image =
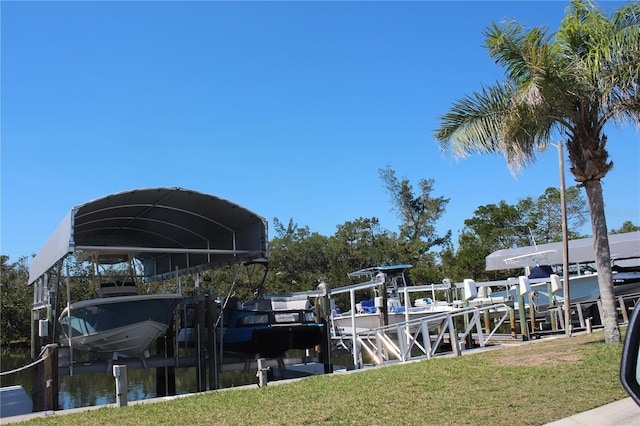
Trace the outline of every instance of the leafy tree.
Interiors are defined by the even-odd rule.
[[[562,241],[562,228],[561,197],[560,190],[549,186],[542,195],[535,200],[528,198],[518,203],[518,208],[522,210],[531,233],[536,242],[541,244],[546,243]],[[567,187],[565,192],[566,204],[568,239],[576,239],[582,236],[578,231],[585,223],[588,212],[588,207],[578,186]]]
[[[611,121],[622,123],[628,121],[640,123],[640,97],[637,92],[640,85],[640,3],[632,2],[614,11],[608,19],[592,1],[574,0],[555,36],[549,36],[548,29],[539,27],[528,30],[522,25],[510,20],[500,25],[495,23],[486,30],[486,44],[490,57],[505,69],[505,79],[454,103],[449,112],[443,116],[435,135],[444,150],[451,151],[457,156],[465,156],[475,152],[503,153],[511,169],[516,172],[534,161],[537,153],[548,146],[558,132],[566,137],[572,173],[579,184],[585,188],[590,210],[596,265],[598,270],[606,343],[621,343],[615,307],[607,230],[601,181],[612,167],[606,148],[607,138],[603,132],[605,124]]]
[[[269,261],[271,271],[267,286],[268,291],[275,293],[304,291],[315,289],[318,278],[327,271],[328,263],[326,252],[328,243],[328,238],[315,232],[312,233],[308,227],[299,228],[291,219],[286,229],[276,217],[274,224],[276,235],[270,243],[270,254]]]
[[[33,288],[28,285],[28,276],[27,257],[21,257],[18,262],[8,264],[9,257],[1,254],[0,263],[0,346],[4,346],[15,341],[28,341],[31,332],[30,323],[30,318],[31,306],[33,299]]]
[[[625,221],[619,229],[617,229],[611,230],[611,234],[615,234],[633,232],[640,231],[640,226],[635,225],[630,221]]]
[[[442,276],[452,279],[457,282],[459,282],[466,278],[472,278],[478,281],[486,281],[509,277],[507,272],[501,273],[498,271],[485,271],[485,259],[492,251],[485,247],[478,236],[468,229],[464,229],[458,236],[458,247],[455,251],[452,245],[444,249],[440,254]]]
[[[537,244],[562,240],[562,225],[559,189],[550,187],[538,198],[529,197],[520,200],[513,206],[503,200],[498,203],[478,207],[474,212],[474,216],[464,221],[465,227],[458,238],[458,251],[449,248],[441,253],[442,265],[448,276],[457,280],[470,277],[477,279],[495,280],[514,275],[515,271],[485,271],[485,257],[496,250],[532,245],[534,239]],[[572,187],[567,192],[567,206],[569,229],[579,228],[585,221],[586,204],[578,188]],[[569,238],[575,238],[579,236],[578,232],[569,230]]]
[[[531,198],[518,201],[518,205],[510,205],[503,200],[498,203],[478,207],[474,212],[474,216],[464,221],[465,227],[458,239],[458,249],[455,254],[447,253],[447,257],[442,259],[447,261],[446,265],[450,272],[451,278],[458,280],[465,278],[484,279],[488,280],[504,278],[510,275],[508,271],[502,273],[494,271],[485,271],[485,257],[497,250],[529,245],[531,242],[528,224],[525,213],[535,204]]]
[[[337,227],[337,231],[329,240],[327,252],[329,272],[326,277],[332,285],[342,285],[346,283],[348,273],[368,267],[384,264],[403,263],[401,249],[394,234],[382,229],[378,219],[374,218],[359,218],[353,221],[349,221]]]
[[[496,250],[516,247],[530,245],[530,237],[528,227],[522,213],[522,209],[517,206],[510,205],[503,200],[496,204],[491,204],[483,206],[479,206],[474,212],[474,216],[464,221],[465,227],[478,237],[480,244],[490,253]]]
[[[413,187],[407,178],[398,179],[394,170],[389,167],[379,170],[380,176],[384,183],[387,190],[391,196],[393,208],[397,213],[401,221],[399,228],[399,240],[404,245],[406,253],[406,261],[419,264],[424,260],[430,261],[431,257],[428,253],[433,247],[446,245],[450,241],[451,231],[442,237],[437,235],[435,225],[444,213],[449,199],[442,197],[432,197],[434,179],[420,179],[419,184],[419,194],[414,194]]]

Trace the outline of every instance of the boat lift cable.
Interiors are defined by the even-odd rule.
[[[232,280],[232,285],[231,285],[223,304],[221,308],[221,312],[223,312],[227,305],[229,300],[232,298],[233,293],[232,293],[235,286],[239,278],[240,272],[241,274],[242,267],[240,266],[237,271],[233,281]],[[223,316],[224,315],[219,315],[216,321],[215,328],[217,328]]]

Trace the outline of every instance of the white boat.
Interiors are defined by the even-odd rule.
[[[32,341],[40,337],[39,344],[60,343],[95,353],[120,354],[138,357],[148,355],[146,350],[152,341],[166,332],[177,304],[182,300],[181,294],[166,294],[166,286],[176,285],[176,293],[182,293],[181,278],[195,275],[196,282],[201,272],[220,267],[265,258],[268,254],[267,220],[236,204],[209,194],[174,187],[170,188],[145,188],[111,194],[73,207],[30,263],[28,284],[33,286],[33,318],[40,322],[32,325]],[[79,301],[71,298],[71,283],[75,285],[91,287],[86,293],[93,291],[92,299]],[[63,296],[63,278],[66,282],[68,308],[61,316],[57,308]],[[140,295],[136,286],[144,283],[148,294],[154,287],[164,294]],[[125,275],[126,279],[111,280],[111,288],[102,286],[104,279],[115,275]],[[90,281],[86,275],[90,269],[95,278]],[[73,366],[73,351],[71,349],[69,367]],[[92,269],[83,262],[91,262]],[[51,315],[57,321],[48,321]]]
[[[80,260],[89,260],[92,264],[95,276],[93,281],[98,281],[99,285],[95,290],[96,298],[79,301],[68,305],[59,316],[60,330],[60,344],[71,348],[84,350],[94,354],[104,354],[131,357],[147,358],[150,354],[145,352],[154,340],[166,334],[176,307],[184,298],[178,293],[139,294],[133,256],[126,253],[112,253],[106,254],[95,251],[87,251],[80,256]],[[109,266],[103,274],[99,273],[104,264]]]
[[[599,277],[597,273],[578,275],[569,276],[569,290],[570,300],[572,304],[579,303],[594,303],[600,298]],[[613,288],[615,297],[640,294],[640,273],[634,274],[629,274],[625,273],[626,277],[621,276],[617,273],[613,273],[613,278],[614,284]],[[540,308],[544,308],[548,307],[550,301],[547,281],[531,286],[534,292],[534,304]],[[558,291],[552,294],[555,306],[564,301],[564,296],[563,289],[561,286]],[[560,281],[562,284],[562,277]]]
[[[532,301],[537,317],[547,315],[549,305],[561,306],[564,302],[564,283],[562,270],[563,258],[563,244],[559,242],[497,251],[486,257],[486,270],[506,270],[523,267],[523,276],[527,276],[531,291],[522,298],[528,315],[530,313]],[[580,304],[583,311],[590,310],[591,316],[599,316],[597,303],[600,298],[599,276],[595,268],[595,260],[592,238],[568,241],[569,266],[568,275],[569,300],[571,305]],[[609,235],[609,241],[613,274],[613,288],[615,296],[634,299],[640,298],[640,232]],[[519,285],[519,278],[511,278],[503,281],[476,283],[480,287],[486,287],[496,289],[490,297],[500,297],[513,301],[515,309],[519,309],[516,290]],[[557,275],[552,281],[553,274]]]
[[[332,295],[348,292],[352,293],[352,302],[355,298],[355,291],[365,290],[374,291],[375,297],[371,299],[365,299],[353,305],[348,313],[332,315],[332,328],[334,334],[343,335],[353,335],[354,325],[356,333],[362,333],[376,328],[398,324],[425,317],[454,311],[462,307],[462,301],[449,302],[436,300],[436,291],[446,291],[451,288],[451,284],[436,284],[417,286],[408,286],[403,272],[413,266],[405,264],[397,265],[372,267],[351,273],[349,277],[369,276],[369,281],[362,283],[330,290]],[[431,293],[432,297],[420,297],[411,302],[409,294],[414,292]],[[385,289],[386,294],[382,293],[381,288]]]
[[[61,333],[60,340],[61,344],[95,353],[118,354],[131,357],[143,357],[145,351],[153,341],[167,332],[175,307],[183,300],[182,296],[178,294],[152,294],[109,297],[105,297],[77,302],[64,309],[60,316]]]

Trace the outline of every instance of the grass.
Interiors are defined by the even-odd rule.
[[[302,425],[310,424],[407,425],[435,424],[442,425],[486,424],[497,425],[540,425],[627,397],[619,381],[621,346],[605,344],[602,331],[569,338],[547,339],[513,347],[450,358],[440,358],[365,370],[353,373],[310,377],[302,380],[278,384],[273,383],[265,388],[235,389],[204,393],[160,403],[131,405],[123,408],[104,407],[81,413],[35,419],[28,423],[47,425],[156,425],[161,424],[184,425]]]

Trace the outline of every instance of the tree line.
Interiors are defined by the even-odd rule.
[[[471,218],[467,219],[457,237],[457,244],[453,244],[451,231],[439,236],[435,225],[445,212],[449,198],[433,195],[434,179],[421,179],[415,188],[407,178],[398,178],[394,169],[386,168],[378,172],[389,194],[392,206],[401,221],[396,231],[384,229],[376,217],[353,219],[337,226],[334,235],[326,236],[312,231],[309,226],[300,226],[291,218],[286,224],[277,218],[273,219],[274,236],[269,241],[269,266],[266,278],[262,283],[262,272],[258,267],[239,277],[232,266],[202,273],[202,286],[213,288],[219,296],[233,295],[247,301],[260,294],[277,294],[313,290],[321,279],[335,288],[349,283],[347,273],[372,266],[406,263],[413,265],[408,276],[410,284],[440,283],[446,277],[458,282],[467,277],[480,281],[506,278],[517,271],[485,271],[485,257],[496,250],[531,245],[533,239],[540,244],[562,240],[560,194],[557,188],[547,188],[541,196],[524,198],[512,205],[503,201],[478,207]],[[0,345],[5,346],[12,341],[29,341],[32,288],[27,285],[29,258],[25,256],[12,263],[2,254],[0,284]],[[585,201],[578,187],[567,188],[567,211],[570,238],[585,237],[577,232],[585,222],[588,214]],[[91,268],[71,256],[71,273],[74,277],[71,288],[73,301],[91,297]],[[628,222],[615,232],[629,232],[640,228]],[[169,289],[173,289],[176,283],[169,283]],[[159,291],[157,287],[144,291]]]

